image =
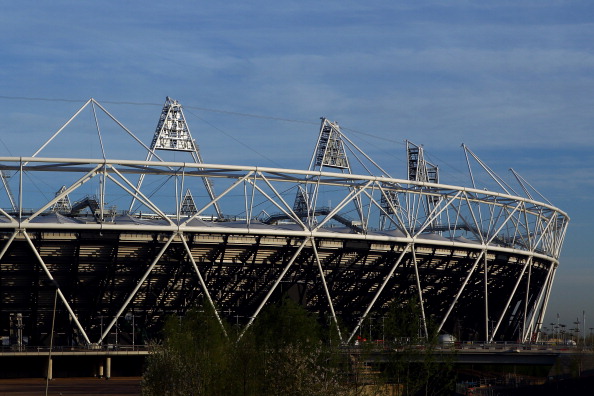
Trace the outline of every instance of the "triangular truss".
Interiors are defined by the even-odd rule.
[[[203,163],[198,147],[192,138],[180,104],[167,96],[151,146],[146,145],[93,98],[90,99],[72,115],[70,119],[34,152],[30,157],[37,157],[74,119],[78,117],[84,109],[91,106],[99,138],[99,143],[103,159],[107,158],[106,150],[104,145],[97,115],[97,109],[101,110],[147,151],[146,162],[155,158],[160,161],[165,161],[154,151],[159,150],[179,151],[189,153],[192,157],[194,163]],[[208,194],[213,201],[212,205],[221,219],[222,213],[215,199],[215,195],[210,181],[206,176],[202,178]],[[8,182],[8,176],[4,171],[0,176],[5,191],[10,199],[13,211],[17,211],[17,206]],[[140,188],[144,178],[144,174],[139,177],[136,189],[137,193],[132,198],[129,211],[131,212],[135,202],[141,201]],[[66,195],[49,208],[59,212],[67,208],[69,199]],[[105,203],[101,200],[98,204],[102,211]],[[105,181],[101,175],[100,184],[105,188]]]
[[[181,204],[180,209],[180,214],[183,216],[191,216],[197,213],[198,211],[194,201],[194,199],[189,189],[187,189],[187,190]]]
[[[323,118],[315,154],[315,166],[321,169],[325,166],[335,168],[348,170],[351,173],[348,159],[339,126],[336,122],[332,122]]]
[[[100,147],[103,159],[107,158],[106,150],[101,130],[99,126],[98,110],[100,110],[130,136],[135,141],[148,151],[150,149],[146,145],[99,103],[94,98],[90,98],[71,116],[69,120],[65,123],[47,140],[30,156],[36,157],[55,139],[88,107],[91,107],[94,120],[97,130],[99,147]],[[64,213],[69,212],[68,207],[72,208],[68,195],[68,193],[64,193],[65,189],[63,188],[56,193],[53,205],[46,208],[56,212],[60,212]],[[97,202],[99,219],[103,221],[103,210],[105,202],[102,201],[104,193],[100,193],[101,201]],[[4,187],[13,203],[14,200],[8,184],[6,182],[6,177],[1,177],[4,183]],[[100,175],[100,183],[105,189],[105,180],[104,175]]]
[[[198,145],[192,137],[180,103],[167,96],[157,125],[149,151],[145,161],[151,161],[156,155],[154,150],[164,150],[190,153],[195,163],[200,164],[204,163],[200,154]],[[212,183],[206,176],[202,178],[207,193],[213,201],[213,205],[219,218],[223,217],[222,212],[217,202]],[[136,189],[140,189],[145,176],[141,174]],[[136,199],[134,198],[130,205],[130,211],[132,211]]]
[[[72,207],[68,194],[66,194],[60,198],[57,202],[55,202],[51,209],[52,212],[61,213],[69,213],[72,211]],[[58,192],[56,192],[55,196],[57,197],[61,195],[66,191],[66,186],[62,186]]]
[[[195,162],[201,163],[198,149],[191,135],[183,113],[182,108],[178,101],[172,99],[167,96],[151,145],[151,150],[162,150],[185,151],[195,154]]]
[[[407,140],[406,142],[407,158],[408,180],[422,182],[439,183],[439,175],[438,166],[431,163],[425,160],[423,147],[415,144]]]
[[[319,135],[309,167],[310,171],[316,170],[323,171],[325,167],[339,169],[341,172],[352,173],[346,151],[346,146],[338,123],[332,122],[325,118],[322,118]],[[315,209],[318,192],[316,184],[308,184],[299,187],[294,204],[294,210],[300,214],[307,214],[308,221],[311,226],[316,224],[315,215]],[[360,203],[357,199],[356,204],[360,213]]]
[[[438,167],[425,160],[423,147],[406,140],[407,168],[407,178],[412,181],[419,182],[439,183],[439,172]],[[393,191],[386,189],[382,194],[380,202],[383,211],[380,223],[380,228],[383,229],[386,224],[386,216],[394,215],[399,211],[403,209],[408,210],[416,206],[416,202],[406,202],[403,208],[399,200],[398,194]],[[423,204],[427,217],[433,209],[437,199],[429,195]],[[418,188],[418,185],[411,188]],[[387,185],[384,187],[391,187]]]
[[[380,176],[390,177],[390,175],[369,157],[346,136],[342,133],[338,122],[332,122],[322,117],[318,138],[309,166],[308,171],[326,172],[328,168],[336,169],[345,174],[353,174],[352,164],[349,160],[349,154],[356,160],[355,165],[363,168],[363,172]],[[306,177],[306,182],[299,186],[293,206],[295,212],[299,214],[311,226],[317,224],[316,215],[330,211],[329,207],[321,208],[317,207],[318,203],[320,175],[315,176],[311,175]],[[358,220],[351,221],[359,230],[361,225],[365,229],[363,210],[361,199],[356,193],[354,186],[352,192],[356,195],[353,201],[354,209],[357,214]],[[377,169],[373,173],[371,169]]]
[[[397,213],[400,208],[400,204],[398,199],[398,195],[395,191],[389,190],[385,190],[381,196],[380,201],[381,206],[385,213],[389,215]]]
[[[298,214],[303,213],[307,213],[308,210],[307,201],[308,203],[307,192],[303,185],[299,185],[298,188],[297,195],[294,203],[293,210],[294,212]]]
[[[407,176],[410,181],[425,183],[439,183],[439,171],[438,166],[433,164],[426,160],[423,147],[406,140],[407,164]],[[407,213],[413,213],[418,207],[422,206],[424,211],[424,216],[429,219],[440,199],[438,195],[429,194],[423,197],[415,195],[413,199],[408,199],[405,204]],[[413,185],[412,188],[422,190],[431,190],[427,186]],[[440,220],[436,219],[431,226],[437,226]],[[419,206],[419,200],[423,203]],[[390,212],[387,206],[386,211]]]

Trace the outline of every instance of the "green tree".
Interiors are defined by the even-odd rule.
[[[386,364],[383,367],[384,378],[385,382],[401,384],[401,395],[450,395],[455,385],[454,355],[450,353],[441,353],[434,324],[428,318],[427,323],[428,338],[425,334],[425,330],[422,319],[422,314],[418,300],[412,298],[404,302],[393,304],[389,309],[385,318],[385,333],[391,347]]]
[[[326,333],[315,316],[286,296],[279,303],[270,305],[263,313],[254,327],[253,332],[257,337],[257,344],[260,350],[264,351],[264,370],[265,374],[263,380],[265,394],[274,395],[335,395],[344,394],[348,389],[345,373],[346,367],[338,349],[323,341],[323,337]]]
[[[184,318],[172,317],[168,319],[164,331],[165,337],[162,344],[154,346],[153,352],[149,355],[143,379],[143,395],[189,395],[219,395],[238,394],[232,388],[235,384],[226,381],[231,365],[234,347],[223,331],[212,309],[206,309],[189,311]]]
[[[143,396],[159,395],[173,396],[182,395],[316,395],[323,396],[347,394],[350,389],[347,379],[348,369],[348,358],[337,349],[322,341],[323,330],[313,315],[288,298],[283,298],[280,302],[268,305],[240,340],[232,339],[226,337],[213,311],[208,309],[191,311],[182,318],[170,318],[165,325],[163,342],[155,347],[148,359],[143,380]]]

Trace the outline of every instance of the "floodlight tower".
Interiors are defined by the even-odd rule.
[[[340,127],[337,122],[332,122],[325,118],[321,118],[321,126],[317,142],[310,163],[308,170],[313,171],[323,171],[325,167],[337,169],[344,173],[352,174]],[[308,184],[305,186],[299,185],[293,209],[298,214],[306,213],[311,227],[315,221],[315,215],[319,183]],[[355,202],[359,215],[362,219],[362,208],[360,200],[357,196]]]
[[[408,180],[426,183],[439,183],[439,171],[438,166],[431,163],[425,160],[423,147],[406,140],[407,162],[407,170]],[[439,201],[439,197],[427,195],[424,204],[426,214],[428,217]],[[407,204],[407,213],[412,214],[416,205],[416,203],[408,201]]]
[[[180,209],[180,214],[184,216],[191,216],[197,213],[198,211],[196,207],[195,202],[191,193],[190,189],[187,189],[181,204]]]
[[[70,201],[69,196],[66,194],[55,203],[51,208],[52,211],[58,213],[70,213],[72,210],[72,205]],[[66,191],[66,186],[62,186],[59,191],[57,191],[55,195],[56,197],[60,195]]]
[[[438,167],[425,160],[423,147],[406,140],[407,160],[408,180],[415,181],[435,183],[439,183],[439,176]]]
[[[155,155],[155,150],[162,150],[184,152],[189,153],[195,163],[200,164],[204,163],[197,144],[192,137],[180,103],[167,96],[157,125],[149,151],[145,160],[150,162]],[[213,204],[219,218],[223,216],[218,204],[215,200],[216,196],[211,182],[205,175],[202,179],[207,192],[211,200],[215,201]],[[139,179],[137,189],[140,189],[144,177],[144,173]],[[131,212],[135,200],[133,199],[130,206]]]

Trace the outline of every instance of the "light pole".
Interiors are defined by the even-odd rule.
[[[583,337],[583,344],[585,348],[586,344],[586,317],[585,310],[583,310],[582,313],[582,325],[583,333],[582,331]]]
[[[135,315],[133,310],[132,312],[130,312],[126,313],[125,317],[124,317],[126,321],[131,322],[132,326],[132,346],[134,351],[135,347]]]
[[[57,302],[58,290],[58,285],[52,279],[52,282],[55,288],[54,302],[52,319],[52,323],[50,337],[50,345],[48,355],[48,364],[47,369],[46,382],[45,395],[47,396],[48,394],[50,376],[53,376],[52,371],[52,364],[51,355],[53,347],[53,340],[54,332],[55,318]]]
[[[103,344],[103,315],[100,315],[100,321],[101,337],[101,344]]]

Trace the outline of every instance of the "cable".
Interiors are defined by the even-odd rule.
[[[218,127],[202,118],[196,114],[190,111],[186,112],[192,115],[219,132],[232,139],[256,154],[269,161],[279,167],[283,166],[277,163],[277,162],[254,149],[245,143],[239,140],[233,136],[227,133]]]
[[[183,109],[191,109],[224,114],[245,117],[264,119],[277,121],[297,123],[309,125],[317,125],[320,123],[309,121],[301,120],[279,117],[248,113],[238,112],[197,106],[185,105],[184,104]],[[0,99],[34,101],[62,102],[75,103],[83,103],[87,100],[82,100],[58,98],[30,97],[17,96],[0,95]],[[157,106],[162,107],[162,103],[141,102],[127,101],[103,101],[102,99],[101,103],[120,105],[149,106]],[[348,128],[343,128],[343,129],[356,134],[401,145],[403,145],[403,143],[399,141],[368,133]]]
[[[237,112],[226,110],[216,109],[198,106],[184,105],[184,109],[190,109],[236,116],[256,118],[277,121],[297,123],[308,125],[316,125],[319,123],[315,122],[286,118],[248,113]],[[243,142],[192,112],[188,112],[214,129],[237,142],[258,155],[276,165],[281,166],[277,162],[254,149]],[[85,102],[85,100],[81,100],[58,98],[30,97],[17,96],[0,95],[0,99],[34,101],[62,102],[75,103]],[[350,133],[387,142],[401,146],[405,145],[404,141],[395,140],[350,128],[342,127],[342,129]],[[150,106],[155,106],[162,107],[161,103],[125,101],[100,101],[103,103],[117,105]],[[452,165],[442,160],[443,161],[439,161],[462,174],[464,173]],[[378,147],[366,140],[366,144],[369,144]],[[385,152],[383,147],[378,150]],[[399,157],[392,154],[395,158]]]

